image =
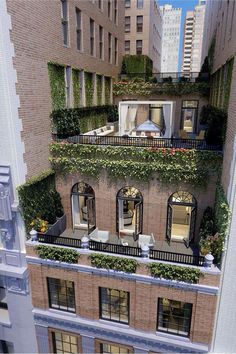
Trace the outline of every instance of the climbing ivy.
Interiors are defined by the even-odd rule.
[[[92,106],[93,104],[94,89],[93,84],[93,74],[88,72],[84,72],[85,84],[85,92],[86,102],[86,106]]]
[[[49,79],[51,91],[52,108],[54,109],[58,109],[65,108],[66,104],[65,85],[65,81],[64,66],[54,63],[48,63],[48,67]]]
[[[207,182],[208,177],[212,173],[217,173],[220,169],[222,157],[220,153],[214,152],[201,151],[181,149],[173,149],[165,148],[161,149],[133,147],[101,146],[94,145],[86,146],[79,144],[71,144],[70,143],[53,143],[51,146],[51,156],[50,160],[54,169],[59,173],[63,174],[79,172],[85,175],[93,176],[98,178],[102,170],[106,170],[108,175],[111,179],[124,178],[130,177],[136,180],[147,181],[151,179],[155,173],[158,180],[164,183],[174,183],[185,182],[195,185],[202,185]]]
[[[105,104],[107,104],[107,105],[111,103],[110,94],[111,96],[111,78],[109,77],[105,77]]]
[[[72,69],[73,88],[74,103],[74,107],[76,108],[81,106],[80,87],[80,80],[81,70],[76,69]]]
[[[97,105],[102,105],[102,77],[101,75],[97,75]]]

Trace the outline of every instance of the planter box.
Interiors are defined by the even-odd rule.
[[[65,213],[62,217],[58,218],[56,222],[52,225],[49,228],[46,233],[43,234],[47,235],[58,236],[60,235],[65,231],[66,227],[66,215]]]

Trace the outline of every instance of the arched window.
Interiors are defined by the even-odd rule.
[[[92,232],[96,227],[95,199],[95,193],[92,187],[88,184],[84,182],[80,182],[75,184],[72,188],[71,193],[71,206],[72,210],[73,228],[85,229],[88,230],[88,234]]]
[[[141,192],[136,188],[132,186],[128,186],[124,187],[118,191],[116,199],[116,211],[117,209],[116,218],[116,224],[117,232],[121,233],[122,232],[128,234],[134,235],[134,240],[137,240],[140,233],[142,233],[143,215],[143,198]]]
[[[196,220],[197,204],[196,200],[194,196],[188,192],[184,191],[179,191],[174,193],[170,196],[168,200],[167,217],[167,223],[166,236],[168,241],[184,241],[188,247],[189,243],[193,240],[194,236],[195,226]]]

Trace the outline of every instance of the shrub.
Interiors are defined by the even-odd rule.
[[[201,117],[200,122],[201,124],[205,124],[208,126],[206,134],[206,142],[209,144],[213,144],[222,146],[225,140],[226,133],[227,119],[227,114],[224,110],[214,107],[210,105],[206,105],[208,106],[203,106],[201,113]]]
[[[153,277],[163,278],[169,280],[173,280],[185,282],[190,283],[198,283],[199,279],[202,274],[200,270],[198,269],[188,267],[184,267],[166,264],[158,263],[150,263],[147,267],[149,268],[150,272]]]
[[[138,263],[136,260],[119,257],[109,256],[101,254],[94,254],[90,255],[91,265],[97,268],[110,269],[118,271],[122,271],[128,273],[135,273]]]
[[[40,245],[35,247],[36,252],[40,258],[45,259],[55,260],[57,261],[71,263],[77,263],[78,261],[79,256],[80,256],[76,250],[69,249],[65,248],[46,246],[44,245]]]

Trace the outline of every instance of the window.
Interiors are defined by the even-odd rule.
[[[142,40],[136,40],[136,54],[142,54]]]
[[[90,53],[93,57],[94,55],[94,20],[90,19]]]
[[[108,33],[108,59],[109,63],[112,63],[112,37],[110,33]]]
[[[114,20],[115,24],[117,24],[117,20],[118,20],[117,16],[118,12],[118,4],[117,0],[114,0]]]
[[[143,16],[137,16],[137,32],[143,32]]]
[[[98,7],[101,11],[102,9],[102,1],[104,0],[98,0]]]
[[[107,2],[108,6],[108,18],[111,18],[111,0],[108,0],[108,4]]]
[[[6,291],[4,287],[0,287],[0,309],[8,309],[6,298]]]
[[[12,342],[8,342],[4,340],[0,340],[0,353],[14,353],[14,346]]]
[[[115,65],[118,65],[118,41],[116,37],[115,40]]]
[[[64,311],[73,312],[75,313],[75,300],[74,283],[71,281],[53,278],[47,278],[48,289],[49,303],[50,308],[52,308]]]
[[[182,336],[189,336],[190,332],[191,318],[192,308],[192,304],[180,302],[181,301],[170,300],[166,298],[158,298],[158,314],[157,331],[166,332],[176,334]]]
[[[128,292],[106,288],[99,287],[99,291],[100,311],[100,318],[103,319],[128,324],[129,322],[129,294]]]
[[[130,31],[130,16],[125,16],[125,33],[129,33]]]
[[[181,129],[185,130],[188,133],[194,133],[196,129],[196,125],[198,113],[198,101],[196,100],[188,100],[190,101],[185,100],[187,101],[182,101],[181,124]],[[186,63],[186,58],[185,61]],[[188,59],[187,62],[189,61]]]
[[[77,48],[78,50],[82,50],[82,36],[81,19],[81,12],[77,7],[76,9],[76,21],[77,29],[76,27],[77,37]]]
[[[130,0],[125,0],[125,8],[130,8]]]
[[[67,0],[61,0],[61,19],[62,27],[63,39],[63,43],[64,45],[68,45],[68,7]]]
[[[117,345],[105,343],[100,343],[100,353],[105,354],[114,354],[112,353],[121,354],[128,354],[132,352],[128,349],[129,348],[119,346]]]
[[[65,73],[66,83],[65,81],[66,89],[66,105],[68,108],[71,107],[71,67],[66,67],[65,69]]]
[[[128,40],[126,41],[125,42],[125,54],[130,54],[130,41]]]
[[[102,59],[103,59],[104,51],[103,43],[104,35],[103,27],[101,26],[99,26],[99,58]]]
[[[57,332],[52,332],[52,336],[53,350],[54,353],[66,354],[73,353],[75,354],[79,352],[78,349],[78,344],[77,337],[65,333]]]
[[[137,0],[137,7],[138,9],[142,9],[143,7],[143,0]]]

